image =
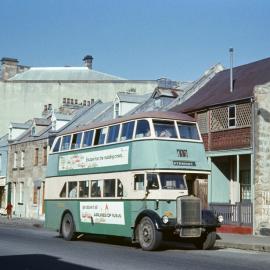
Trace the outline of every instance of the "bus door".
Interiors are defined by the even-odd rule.
[[[133,195],[134,199],[131,205],[131,210],[132,214],[136,217],[137,216],[139,212],[140,212],[147,208],[146,207],[145,199],[146,195],[146,177],[145,173],[135,173],[133,176]]]

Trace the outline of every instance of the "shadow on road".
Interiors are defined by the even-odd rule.
[[[6,269],[12,270],[16,270],[20,269],[25,270],[46,270],[50,269],[65,270],[98,270],[95,268],[82,266],[62,261],[59,258],[51,256],[38,254],[28,254],[26,255],[1,256],[0,255],[0,259],[1,269],[5,269],[3,267]]]
[[[82,234],[76,241],[92,242],[110,245],[124,246],[127,247],[136,248],[140,249],[140,248],[139,244],[132,244],[130,238],[112,236],[96,235],[86,234]],[[170,250],[197,250],[193,244],[177,241],[168,241],[164,240],[162,243],[161,248],[160,246],[159,251]],[[221,249],[220,247],[215,247],[211,250],[216,250]]]

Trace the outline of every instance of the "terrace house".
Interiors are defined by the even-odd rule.
[[[270,229],[270,181],[265,172],[270,165],[265,163],[268,158],[267,154],[270,134],[266,126],[269,121],[269,106],[266,102],[270,94],[268,82],[270,82],[270,58],[269,58],[233,68],[233,87],[230,89],[230,69],[224,70],[218,73],[196,93],[184,102],[170,109],[174,111],[187,113],[197,119],[202,135],[211,169],[211,175],[208,180],[208,203],[217,210],[222,206],[226,218],[225,222],[236,225],[246,225],[251,231],[253,226],[253,232],[262,233]],[[261,166],[263,161],[266,166]]]

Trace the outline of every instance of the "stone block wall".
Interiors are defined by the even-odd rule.
[[[256,233],[265,235],[266,234],[270,235],[270,83],[264,85],[255,87],[254,93],[255,99],[255,113],[254,117],[255,127],[255,177],[254,181],[255,187],[254,194],[255,199],[254,204],[255,231]]]

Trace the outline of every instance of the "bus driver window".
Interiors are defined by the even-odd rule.
[[[159,189],[159,185],[157,175],[155,174],[147,174],[147,188],[150,189]]]

